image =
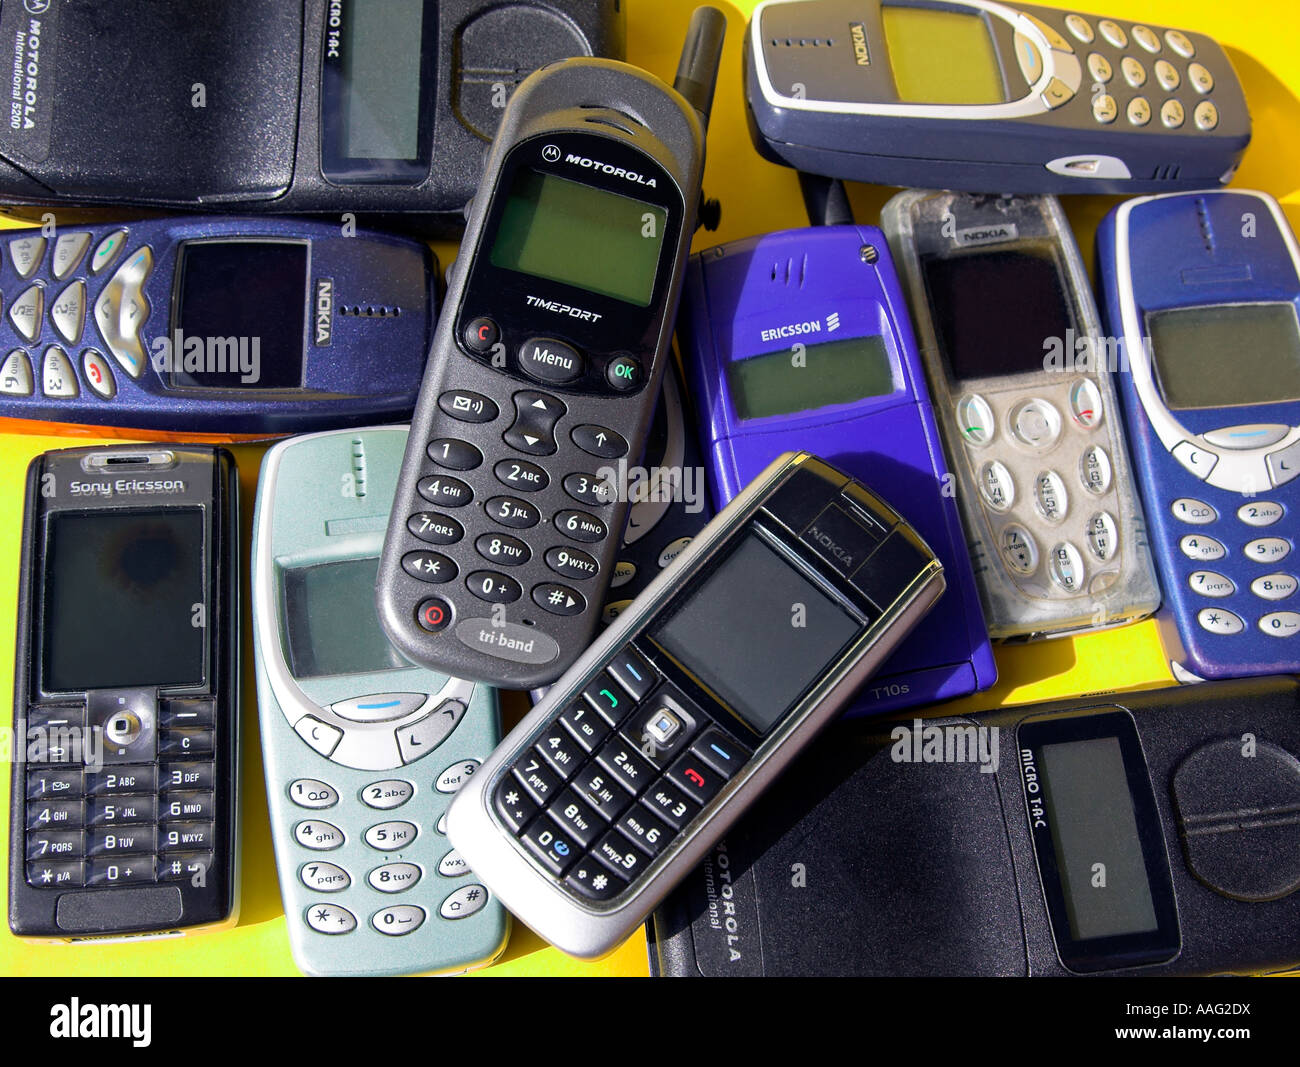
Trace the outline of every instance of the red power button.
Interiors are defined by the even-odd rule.
[[[417,621],[422,628],[428,632],[435,633],[442,631],[451,621],[452,612],[450,604],[438,597],[432,597],[421,602],[416,610]]]

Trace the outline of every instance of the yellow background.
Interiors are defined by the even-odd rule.
[[[19,975],[294,975],[274,868],[261,765],[247,605],[244,609],[243,820],[242,908],[239,924],[230,930],[171,940],[113,945],[48,945],[20,942],[4,926],[0,934],[0,974]],[[1244,85],[1253,120],[1254,137],[1234,186],[1263,189],[1284,201],[1294,227],[1300,228],[1300,10],[1294,3],[1211,0],[1120,0],[1070,9],[1204,32],[1224,43]],[[764,162],[753,149],[746,128],[741,87],[741,43],[745,22],[756,0],[715,4],[728,15],[728,33],[710,131],[705,189],[723,204],[721,229],[696,235],[697,250],[731,239],[807,224],[794,171]],[[969,711],[1105,689],[1138,688],[1171,683],[1151,621],[1107,633],[999,650],[1000,683],[991,691],[944,706],[943,711]],[[31,458],[43,450],[98,440],[0,435],[0,661],[13,648],[25,470]],[[596,963],[580,963],[547,946],[517,923],[503,960],[478,974],[647,975],[644,941],[638,933],[613,955]],[[670,82],[693,4],[690,0],[627,0],[629,60]],[[1066,197],[1066,206],[1088,263],[1095,226],[1117,197]],[[235,448],[241,475],[245,554],[261,448],[247,445]],[[894,190],[860,185],[850,189],[857,221],[876,224],[880,208]],[[0,670],[0,710],[12,705],[12,676],[6,663]],[[8,811],[9,770],[0,774],[0,811]],[[509,721],[514,721],[524,705],[514,696],[507,703]],[[454,254],[454,245],[435,246],[445,266]],[[111,212],[104,219],[131,217]]]

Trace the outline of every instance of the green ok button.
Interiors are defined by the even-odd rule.
[[[619,391],[627,391],[637,388],[642,382],[642,372],[639,363],[630,356],[617,356],[608,363],[606,370],[606,378],[611,387]]]

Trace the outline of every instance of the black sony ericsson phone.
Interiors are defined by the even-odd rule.
[[[1300,687],[1280,676],[1133,693],[1098,695],[971,716],[834,724],[728,834],[652,919],[651,969],[665,975],[1194,975],[1274,973],[1300,966]]]
[[[0,131],[0,203],[134,204],[208,211],[410,214],[432,233],[458,231],[502,110],[521,79],[538,67],[574,56],[623,57],[626,21],[620,0],[317,0],[273,4],[258,0],[197,0],[179,5],[144,0],[12,0],[0,6],[0,41],[15,70]]]
[[[17,936],[66,941],[130,935],[158,935],[233,924],[237,917],[239,646],[237,474],[231,455],[222,449],[161,444],[62,449],[35,458],[28,470],[14,676],[14,752],[10,805],[9,925]]]
[[[451,675],[518,690],[555,680],[590,642],[610,580],[628,508],[628,493],[617,484],[618,460],[639,461],[667,362],[681,282],[700,203],[705,131],[726,23],[721,13],[705,6],[694,14],[673,91],[645,71],[604,59],[576,59],[548,67],[523,82],[507,108],[474,201],[421,388],[381,561],[378,592],[379,616],[392,641],[408,658]]]

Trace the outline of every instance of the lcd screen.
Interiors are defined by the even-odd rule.
[[[1042,371],[1055,344],[1071,354],[1074,319],[1057,263],[1049,247],[973,252],[947,257],[924,257],[921,266],[940,347],[955,379],[960,380]]]
[[[643,307],[651,302],[667,218],[666,210],[649,203],[525,168],[516,173],[489,257],[493,265],[574,286]]]
[[[375,0],[349,3],[343,25],[344,41],[343,79],[346,86],[342,111],[344,152],[350,158],[414,161],[418,156],[420,87],[424,0]]]
[[[1150,313],[1145,320],[1160,388],[1167,406],[1174,410],[1292,402],[1300,399],[1300,333],[1295,306],[1291,302],[1204,306]]]
[[[207,602],[204,566],[204,515],[200,508],[161,511],[56,512],[48,519],[43,606],[43,669],[45,690],[59,692],[137,686],[189,686],[203,684],[207,628]]]
[[[891,394],[895,389],[892,362],[882,336],[873,335],[807,345],[797,360],[789,348],[730,362],[727,366],[727,378],[733,404],[739,417],[747,419],[794,413]]]
[[[186,242],[180,252],[176,329],[163,346],[156,341],[150,353],[151,362],[174,386],[213,389],[272,389],[301,387],[306,332],[308,248],[304,241],[232,241]]]
[[[1044,745],[1037,761],[1072,939],[1085,940],[1157,931],[1158,923],[1119,739],[1114,736]]]
[[[843,606],[826,594],[758,534],[750,532],[718,567],[681,603],[667,622],[649,637],[713,692],[758,733],[767,733],[860,631],[862,625]]]
[[[889,64],[900,101],[908,103],[963,105],[977,105],[1006,102],[1006,96],[993,38],[982,16],[935,8],[889,5],[881,9]]]
[[[284,570],[283,579],[285,622],[291,672],[298,678],[367,673],[410,666],[388,642],[379,622],[374,601],[378,570],[378,558],[364,558]]]

